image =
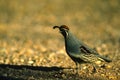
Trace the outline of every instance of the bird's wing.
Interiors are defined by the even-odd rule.
[[[104,56],[99,55],[97,52],[97,51],[94,50],[89,48],[90,47],[84,46],[80,46],[80,49],[81,53],[86,54],[83,56],[88,56],[88,59],[91,55],[93,58],[93,55],[97,57],[100,57],[98,58],[107,62],[109,62],[113,61],[108,58]]]
[[[82,53],[91,54],[98,54],[95,50],[91,49],[85,45],[81,45],[83,46],[80,46],[80,50]]]
[[[69,54],[74,57],[82,60],[86,62],[99,64],[102,62],[104,62],[104,59],[103,59],[98,56],[93,54],[88,54],[90,55],[82,53],[80,54]]]

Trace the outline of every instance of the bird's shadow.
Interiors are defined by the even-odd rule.
[[[6,68],[19,69],[28,69],[42,71],[59,71],[65,69],[70,69],[68,68],[60,67],[54,66],[50,67],[42,66],[36,66],[22,65],[18,65],[4,64],[0,64],[0,68]]]
[[[87,74],[85,75],[79,75],[81,76],[74,74],[70,74],[72,73],[68,74],[67,72],[64,72],[64,69],[74,69],[72,68],[59,67],[55,66],[50,67],[44,66],[36,66],[20,65],[16,65],[4,64],[0,64],[0,79],[3,80],[28,80],[33,79],[31,80],[40,79],[47,79],[51,78],[52,79],[57,79],[55,78],[60,79],[64,79],[63,73],[65,76],[66,77],[74,80],[75,79],[84,78],[82,79],[89,80],[87,79],[93,80],[95,79],[100,80],[104,80],[104,79],[98,76],[99,77],[92,77],[88,76],[87,78]]]
[[[56,72],[64,71],[62,70],[66,68],[62,67],[60,67],[54,66],[50,67],[42,66],[36,66],[22,65],[18,65],[4,64],[0,64],[0,79],[5,80],[24,80],[23,77],[21,78],[20,76],[24,76],[29,77],[33,75],[39,77],[36,75],[41,74],[38,76],[42,76],[43,78],[47,77],[44,75],[47,75],[49,73],[53,73],[53,71],[55,75]],[[14,75],[14,74],[18,74],[19,75],[17,79]],[[11,74],[12,74],[12,76],[8,76]],[[21,71],[23,72],[20,72]]]

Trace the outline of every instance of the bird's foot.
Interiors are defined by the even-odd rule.
[[[98,72],[98,70],[94,65],[93,68],[91,72],[91,74],[99,73]]]

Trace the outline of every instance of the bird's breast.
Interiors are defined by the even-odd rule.
[[[66,51],[69,53],[80,53],[80,47],[78,45],[72,44],[67,43],[65,47],[66,47]]]

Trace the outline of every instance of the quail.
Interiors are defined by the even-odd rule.
[[[73,35],[70,31],[69,27],[65,25],[60,25],[62,26],[54,26],[53,29],[54,29],[58,28],[60,32],[64,37],[65,42],[65,46],[66,52],[75,63],[76,64],[76,68],[78,71],[79,65],[80,64],[88,63],[95,64],[103,62],[109,62],[113,61],[111,60],[107,57],[101,55],[95,50],[89,47]],[[95,66],[93,66],[93,69],[96,73],[96,69]]]

